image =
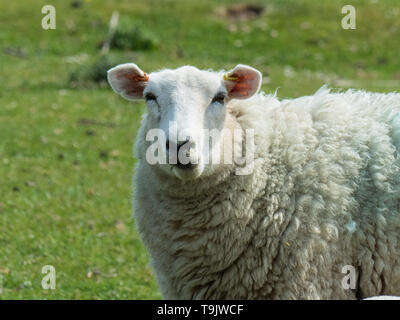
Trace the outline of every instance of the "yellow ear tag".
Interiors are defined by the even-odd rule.
[[[238,77],[233,77],[228,75],[228,73],[226,73],[225,75],[224,73],[223,79],[226,81],[234,81],[238,80]]]

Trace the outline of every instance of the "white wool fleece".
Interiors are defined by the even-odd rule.
[[[355,299],[381,295],[400,295],[400,130],[400,93],[378,94],[350,90],[343,93],[330,93],[328,89],[322,87],[315,95],[296,99],[279,101],[275,96],[259,93],[246,100],[231,99],[227,102],[226,112],[230,122],[244,130],[250,128],[255,130],[255,144],[254,171],[249,175],[235,175],[234,166],[222,166],[212,174],[185,181],[155,169],[145,161],[145,137],[148,126],[145,114],[137,137],[135,149],[139,160],[134,174],[134,214],[137,227],[151,258],[151,263],[164,299]],[[356,285],[354,289],[344,289],[341,282],[346,275],[341,271],[348,264],[356,269]]]

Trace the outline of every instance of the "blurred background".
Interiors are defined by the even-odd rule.
[[[400,91],[400,4],[398,0],[327,1],[311,0],[198,1],[190,0],[114,0],[80,0],[38,1],[0,1],[0,299],[157,299],[161,297],[148,264],[148,256],[142,245],[131,218],[131,178],[135,161],[132,155],[132,145],[144,107],[144,102],[133,103],[123,100],[108,87],[105,76],[107,70],[118,63],[134,62],[147,72],[189,64],[200,68],[229,69],[240,63],[251,65],[263,73],[263,90],[268,93],[277,92],[279,98],[290,98],[313,93],[325,83],[336,90],[359,88],[382,92]],[[341,23],[344,16],[340,11],[346,3],[356,7],[356,30],[343,30]],[[56,290],[44,290],[41,285],[43,265],[53,265],[56,271]],[[42,7],[49,4],[56,8],[56,30],[42,29]],[[109,28],[113,12],[117,12],[114,16],[115,28]]]

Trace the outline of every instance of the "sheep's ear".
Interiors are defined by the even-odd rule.
[[[109,70],[107,74],[108,81],[114,91],[119,94],[126,99],[131,100],[139,99],[143,97],[143,91],[149,80],[148,75],[139,68],[136,64],[132,63],[125,63],[117,66]]]
[[[228,97],[234,99],[246,99],[250,97],[256,93],[260,89],[262,80],[262,74],[257,70],[249,66],[239,64],[232,70],[225,74],[223,78],[228,92]]]

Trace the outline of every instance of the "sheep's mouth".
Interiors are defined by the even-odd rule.
[[[201,174],[200,166],[197,164],[194,164],[190,163],[185,165],[179,164],[173,165],[172,167],[172,171],[173,173],[178,179],[183,180],[193,180],[199,177]]]
[[[180,163],[176,164],[176,167],[182,170],[193,170],[199,165],[197,164],[190,163],[186,164],[183,164]]]

